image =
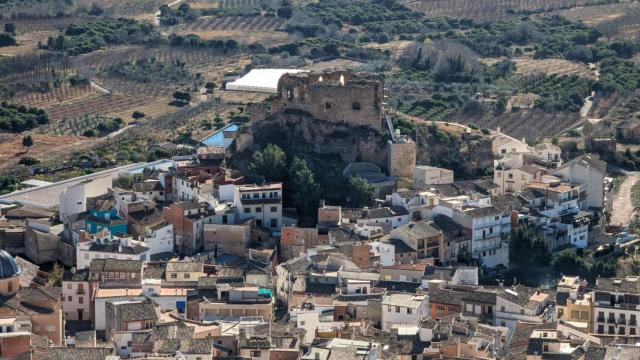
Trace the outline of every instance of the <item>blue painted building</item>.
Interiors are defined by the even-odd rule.
[[[108,230],[112,235],[118,233],[126,234],[129,229],[125,220],[117,214],[117,211],[110,202],[103,202],[98,204],[94,209],[90,210],[90,214],[86,221],[86,231],[92,234],[94,234],[103,230]]]

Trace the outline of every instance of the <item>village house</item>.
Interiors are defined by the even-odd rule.
[[[280,247],[281,251],[280,252],[281,256],[284,261],[292,259],[299,256],[307,251],[307,249],[320,244],[319,239],[319,233],[318,228],[283,227],[281,228]]]
[[[234,255],[240,257],[245,257],[253,239],[252,235],[255,231],[252,228],[253,220],[247,220],[237,224],[205,224],[204,229],[204,251],[213,253],[214,257],[220,256],[224,254]]]
[[[518,192],[524,190],[527,184],[536,181],[541,181],[544,175],[546,175],[548,171],[540,166],[532,165],[523,165],[512,167],[507,164],[499,164],[494,171],[494,183],[499,186],[499,194]]]
[[[49,221],[35,220],[27,219],[25,223],[24,242],[24,255],[34,263],[39,265],[48,262],[54,262],[58,260],[58,251],[62,242],[60,236],[63,232],[63,224],[52,225]]]
[[[139,301],[113,301],[106,303],[106,338],[111,340],[112,332],[119,331],[137,331],[150,328],[157,323],[160,317],[160,307],[149,301],[137,302]]]
[[[579,327],[584,331],[589,331],[591,324],[591,293],[587,292],[588,281],[577,276],[571,276],[563,275],[557,286],[556,298],[557,316],[559,320],[568,321],[575,327]]]
[[[602,209],[604,201],[604,179],[607,173],[607,163],[594,154],[586,154],[566,162],[551,173],[551,174],[560,178],[565,182],[573,184],[585,185],[585,193],[586,199],[581,204],[581,210],[594,209]]]
[[[95,234],[99,232],[106,231],[112,235],[119,234],[124,234],[128,233],[128,227],[126,221],[118,215],[118,211],[115,207],[115,201],[112,199],[105,199],[103,200],[98,200],[97,205],[90,210],[89,215],[85,222],[86,226],[85,230],[91,234]]]
[[[408,293],[390,292],[386,292],[382,299],[382,315],[381,322],[383,331],[390,331],[392,328],[405,325],[410,325],[417,326],[422,318],[428,315],[428,309],[429,303],[428,296],[424,295],[417,295]]]
[[[451,219],[448,216],[439,214],[433,218],[433,223],[439,228],[442,233],[442,256],[440,260],[443,264],[458,263],[462,260],[471,258],[471,236],[468,230]]]
[[[437,204],[439,196],[435,193],[427,191],[423,191],[400,189],[392,193],[391,198],[391,206],[399,206],[405,208],[411,215],[412,220],[423,220],[427,218],[429,209]]]
[[[534,146],[535,156],[539,159],[552,164],[556,167],[562,163],[561,155],[562,151],[560,147],[551,143],[547,142],[543,142]]]
[[[392,289],[397,289],[401,288],[405,290],[415,291],[415,289],[422,286],[426,287],[425,275],[428,267],[426,263],[416,263],[412,264],[397,264],[390,266],[380,267],[380,273],[381,287],[386,287]]]
[[[94,291],[92,300],[93,304],[92,313],[92,325],[96,331],[102,331],[106,330],[107,324],[107,319],[106,308],[108,302],[113,302],[134,301],[141,302],[146,300],[142,288],[101,288],[99,285]]]
[[[404,208],[400,206],[394,206],[390,207],[363,208],[351,209],[343,208],[341,216],[343,222],[347,222],[351,224],[355,224],[362,227],[366,225],[375,226],[380,226],[387,234],[388,232],[410,222],[411,214]]]
[[[222,201],[226,201],[235,204],[236,208],[236,216],[239,221],[250,219],[254,219],[256,226],[270,229],[274,231],[278,230],[283,225],[282,204],[282,183],[266,183],[261,185],[255,184],[237,185],[231,184],[219,186],[217,190],[217,197]]]
[[[303,292],[306,287],[305,280],[306,276],[309,272],[311,264],[306,257],[298,257],[282,263],[281,263],[276,266],[276,298],[286,304],[287,304],[289,295],[295,292]]]
[[[204,224],[231,224],[235,223],[235,216],[232,210],[224,207],[214,209],[205,203],[195,202],[176,202],[171,204],[163,209],[163,218],[166,223],[173,225],[174,238],[174,246],[177,253],[184,255],[193,255],[202,250],[204,245]]]
[[[441,231],[433,222],[427,221],[414,221],[391,230],[390,238],[399,239],[417,252],[418,259],[431,259],[435,262],[440,262],[444,256],[443,235]]]
[[[640,138],[640,122],[636,121],[621,121],[616,127],[616,138],[620,141],[630,143],[637,143]]]
[[[166,282],[174,285],[183,286],[193,284],[191,285],[196,285],[200,277],[204,275],[204,264],[202,261],[184,260],[171,260],[166,263],[165,274]]]
[[[132,191],[139,195],[139,196],[155,202],[166,202],[166,196],[165,189],[161,181],[153,179],[147,179],[146,181],[134,183],[132,186]]]
[[[79,270],[73,269],[64,273],[62,283],[62,307],[64,314],[65,320],[87,320],[91,319],[92,313],[91,290],[89,279],[89,269]]]
[[[216,297],[199,295],[189,299],[187,307],[187,317],[192,320],[205,321],[213,321],[223,319],[239,319],[243,317],[260,317],[265,321],[272,321],[274,301],[270,290],[260,288],[253,286],[233,287],[228,284],[216,284]]]
[[[0,302],[0,317],[5,318],[14,318],[17,326],[17,324],[29,324],[31,334],[42,336],[55,345],[60,346],[64,344],[64,319],[61,301],[61,289],[53,287],[29,287],[27,288],[18,288],[13,294],[2,291],[3,298]],[[0,283],[5,282],[13,271],[11,267],[5,268],[7,264],[5,256],[0,256],[0,263],[4,264],[0,275]]]
[[[150,257],[154,257],[154,255],[165,255],[174,253],[174,237],[173,224],[161,222],[157,224],[146,228],[143,239],[144,245],[145,247],[149,248]]]
[[[508,327],[512,331],[516,328],[519,321],[524,322],[540,324],[555,321],[557,317],[555,305],[549,293],[537,289],[527,287],[522,285],[518,285],[510,288],[506,287],[499,288],[496,294],[496,304],[494,321],[496,326]]]
[[[105,259],[110,258],[124,260],[150,260],[150,252],[149,248],[145,247],[143,242],[137,241],[130,238],[122,238],[115,236],[111,236],[106,232],[101,232],[92,236],[92,240],[79,242],[76,248],[77,269],[80,270],[88,268],[94,259]]]
[[[616,278],[607,278],[599,277],[596,281],[595,287],[591,294],[591,324],[590,329],[594,334],[615,336],[622,337],[636,337],[638,333],[638,321],[640,318],[639,302],[640,294],[640,278],[636,277]]]
[[[441,199],[439,205],[435,207],[433,212],[434,216],[439,215],[444,215],[450,217],[453,221],[462,226],[468,231],[471,236],[471,254],[472,258],[481,260],[482,266],[489,268],[508,265],[508,247],[506,243],[506,239],[511,230],[511,214],[499,209],[494,206],[475,203],[466,197],[459,197],[448,199]]]
[[[98,284],[103,288],[124,288],[128,287],[135,288],[140,287],[143,270],[143,261],[139,260],[116,259],[112,258],[102,259],[96,258],[91,261],[89,268],[89,281],[93,284]]]
[[[428,189],[430,185],[447,184],[453,183],[454,179],[454,175],[453,171],[446,169],[431,166],[419,165],[414,168],[413,175],[413,185],[414,189]]]

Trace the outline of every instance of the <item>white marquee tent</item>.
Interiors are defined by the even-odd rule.
[[[277,93],[277,88],[278,82],[282,75],[289,73],[307,72],[307,70],[293,69],[252,69],[249,73],[234,81],[226,84],[226,90],[250,91],[254,92]]]

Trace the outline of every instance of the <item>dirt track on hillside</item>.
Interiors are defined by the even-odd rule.
[[[612,206],[612,214],[610,222],[611,226],[627,226],[634,215],[635,210],[631,200],[632,187],[640,180],[640,172],[629,172],[622,183],[618,192],[614,196]]]

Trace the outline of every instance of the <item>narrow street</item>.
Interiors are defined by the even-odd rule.
[[[620,186],[620,190],[614,195],[612,206],[612,214],[610,224],[614,226],[622,225],[627,227],[634,214],[634,207],[631,200],[631,193],[633,185],[640,180],[640,172],[635,172],[628,172],[624,180]]]

